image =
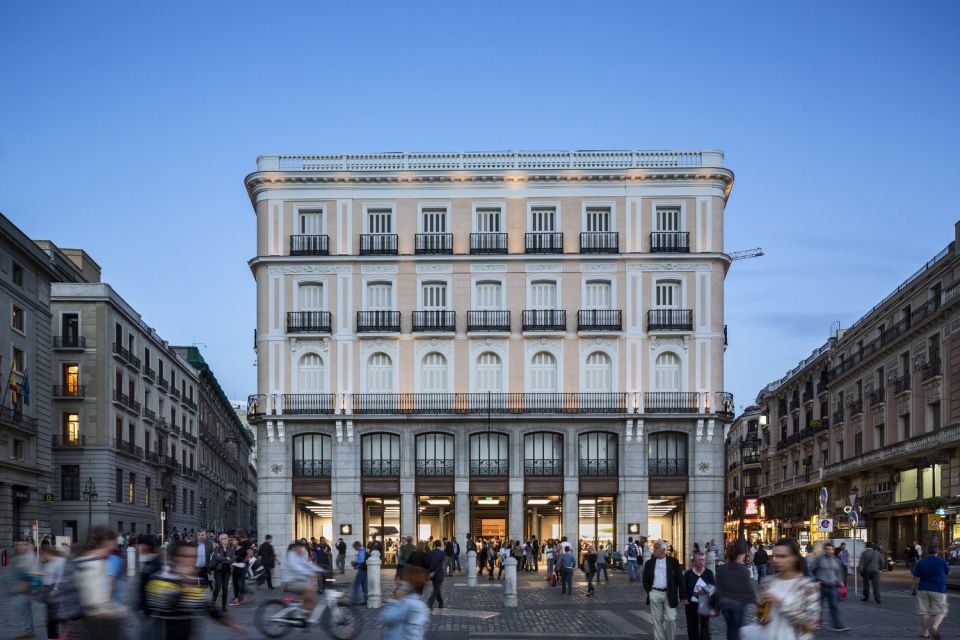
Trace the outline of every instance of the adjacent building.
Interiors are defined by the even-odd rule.
[[[399,535],[426,539],[447,536],[567,537],[624,546],[628,536],[663,537],[683,552],[696,540],[722,538],[724,517],[724,427],[732,418],[732,398],[723,389],[724,330],[723,283],[730,261],[723,244],[724,209],[734,180],[720,152],[576,151],[263,156],[245,182],[257,220],[256,255],[249,261],[257,286],[256,347],[258,388],[248,401],[248,417],[257,430],[259,530],[282,541],[305,536],[385,539],[389,563]]]
[[[948,541],[960,538],[960,524],[956,516],[960,502],[960,241],[960,222],[952,241],[855,323],[837,333],[782,378],[762,389],[756,400],[768,418],[761,431],[762,463],[761,499],[775,535],[788,535],[809,542],[825,536],[858,535],[878,543],[899,559],[911,542],[936,537]],[[834,520],[833,533],[820,532],[821,488],[827,488],[825,514]]]
[[[760,539],[769,541],[771,536],[765,516],[765,508],[760,499],[762,477],[761,470],[761,427],[766,424],[766,417],[759,406],[751,405],[733,421],[726,438],[726,505],[725,538],[729,541],[734,541],[742,538],[750,542]]]

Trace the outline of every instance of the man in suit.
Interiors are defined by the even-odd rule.
[[[681,604],[686,604],[688,598],[681,568],[677,559],[666,555],[666,545],[661,539],[654,544],[653,555],[644,565],[642,576],[642,585],[648,595],[653,623],[655,640],[673,640],[676,628],[677,607]]]
[[[443,600],[441,592],[441,588],[444,578],[444,568],[446,556],[442,547],[442,543],[439,539],[434,541],[434,547],[428,555],[429,565],[429,575],[433,585],[433,590],[428,601],[428,606],[432,611],[435,601],[439,602],[439,607],[443,609]]]
[[[273,590],[272,573],[276,565],[276,555],[272,543],[272,535],[266,535],[263,543],[258,548],[257,553],[264,568],[265,580],[269,590]]]
[[[206,529],[201,529],[198,534],[197,539],[197,566],[200,582],[203,585],[212,588],[209,578],[211,559],[214,549],[214,545],[213,541],[208,539],[208,535]]]

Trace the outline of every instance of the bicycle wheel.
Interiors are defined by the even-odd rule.
[[[333,610],[328,606],[323,612],[320,619],[320,624],[329,636],[337,640],[351,640],[359,635],[362,629],[362,619],[354,609],[338,601]]]
[[[290,606],[285,600],[273,599],[262,603],[256,610],[254,617],[254,623],[256,627],[264,636],[274,639],[281,638],[289,632],[294,623],[277,616]]]

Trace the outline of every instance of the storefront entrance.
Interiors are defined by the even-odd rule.
[[[333,537],[332,510],[332,501],[329,496],[295,496],[295,539],[307,539],[325,537],[332,545]]]
[[[651,496],[648,501],[648,523],[649,541],[664,540],[668,545],[668,549],[673,549],[673,555],[684,564],[686,555],[685,542],[685,496]]]
[[[455,501],[453,496],[418,496],[417,519],[416,535],[418,540],[431,541],[437,539],[451,538],[456,537],[454,512],[453,505]]]
[[[507,529],[509,509],[508,497],[504,495],[497,496],[471,496],[471,533],[476,537],[487,539],[494,537],[503,539],[507,534]]]
[[[364,530],[366,534],[367,541],[373,540],[380,541],[384,549],[383,565],[395,565],[400,533],[400,499],[398,495],[393,497],[364,497]]]
[[[542,543],[549,539],[560,539],[562,535],[562,496],[555,495],[551,496],[524,496],[525,506],[524,537],[527,541],[535,537]]]
[[[578,502],[578,534],[581,547],[588,544],[596,549],[604,548],[615,543],[616,537],[616,513],[615,498],[611,496],[599,496],[595,497],[581,496]]]

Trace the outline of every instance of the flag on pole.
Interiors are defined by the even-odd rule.
[[[12,362],[8,383],[8,388],[12,393],[12,403],[14,407],[18,405],[18,394],[19,392],[18,381],[15,370],[15,362]]]
[[[22,384],[22,392],[24,405],[29,406],[30,404],[30,399],[29,374],[28,370],[24,373],[24,378]]]

